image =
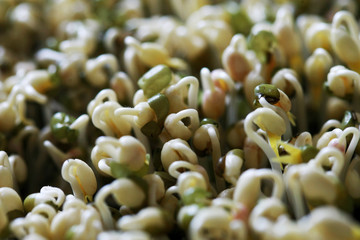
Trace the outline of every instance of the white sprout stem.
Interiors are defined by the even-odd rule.
[[[154,207],[158,206],[156,199],[156,185],[155,183],[151,183],[150,185],[149,183],[148,192],[148,201],[147,199],[148,206],[156,206]]]
[[[133,37],[129,36],[127,36],[124,40],[125,44],[134,48],[138,51],[142,51],[142,47],[139,41]]]
[[[359,32],[357,24],[354,20],[353,16],[348,12],[346,11],[338,11],[334,16],[334,18],[332,22],[332,28],[334,29],[338,29],[342,27],[340,26],[344,23],[346,24],[350,31],[349,31],[351,36],[354,40],[355,44],[356,42],[359,47],[359,41],[358,36],[359,38]]]
[[[289,73],[286,73],[284,76],[292,85],[294,87],[296,94],[296,104],[297,118],[300,132],[302,132],[306,130],[307,128],[307,121],[305,107],[304,96],[302,88],[299,82],[296,78],[296,77]]]
[[[304,132],[302,132],[297,138],[294,145],[297,147],[301,147],[307,145],[313,145],[312,142],[312,137],[310,133],[306,131]]]
[[[342,77],[350,78],[352,80],[352,84],[354,85],[353,95],[352,102],[352,107],[354,111],[359,112],[360,110],[360,104],[358,104],[360,92],[360,76],[357,72],[350,70],[340,68],[342,69],[336,70],[335,76],[337,81],[342,81]],[[336,66],[332,68],[336,68],[340,66]]]
[[[211,74],[209,69],[204,67],[205,68],[202,68],[200,73],[201,77],[202,88],[205,92],[205,90],[211,90],[209,91],[213,92],[215,91],[215,87],[214,84],[211,79]]]
[[[320,151],[316,156],[314,160],[314,162],[315,166],[320,167],[321,167],[325,164],[326,164],[330,161],[332,164],[331,172],[335,174],[338,178],[341,174],[344,167],[344,154],[338,149],[334,147],[325,147],[320,150]]]
[[[143,144],[145,148],[147,153],[151,153],[151,149],[149,141],[147,137],[142,133],[140,128],[134,123],[131,123],[132,127],[134,131],[135,137]]]
[[[318,134],[316,134],[313,138],[313,142],[314,146],[316,146],[318,141],[325,132],[329,131],[329,129],[334,128],[339,128],[341,127],[341,123],[337,120],[333,119],[329,119],[323,124]]]
[[[67,154],[63,152],[59,149],[51,142],[49,140],[45,140],[43,144],[47,151],[50,155],[56,165],[60,170],[61,168],[63,163],[68,157],[68,155]]]
[[[221,157],[221,150],[219,141],[215,128],[212,126],[206,129],[209,135],[211,143],[212,151],[212,162],[215,178],[216,190],[219,192],[225,189],[225,180],[216,175],[216,170],[217,164],[219,160]]]
[[[267,178],[272,179],[274,183],[273,185],[273,189],[271,197],[275,198],[280,199],[282,198],[285,190],[283,179],[283,175],[273,171],[266,169],[260,169],[256,171],[257,177],[262,178]]]
[[[329,129],[334,128],[340,128],[341,124],[340,121],[334,119],[330,119],[326,121],[323,125],[320,131],[319,135],[321,135],[328,131]]]
[[[184,125],[189,131],[193,132],[198,128],[200,123],[199,120],[198,111],[195,109],[189,108],[191,109],[185,109],[173,114],[171,114],[171,121],[177,128],[176,123],[177,123],[181,121],[183,119],[189,117],[190,119],[190,125],[186,126]]]
[[[285,123],[286,127],[286,131],[283,136],[286,139],[284,140],[288,140],[292,138],[292,131],[290,121],[285,111],[279,107],[277,106],[271,105],[273,104],[268,103],[264,96],[259,99],[260,104],[264,107],[272,110],[276,113],[281,116]]]
[[[105,174],[110,175],[108,176],[113,176],[111,172],[110,164],[112,160],[113,159],[107,158],[105,158],[98,161],[98,165],[97,165],[100,170]]]
[[[344,179],[352,157],[355,151],[357,145],[359,141],[360,135],[359,129],[358,129],[354,127],[347,127],[342,133],[340,137],[339,142],[345,141],[346,143],[346,137],[350,134],[352,134],[352,138],[347,148],[347,152],[346,150],[345,155],[344,165],[341,176],[342,176],[342,179]]]
[[[189,86],[188,95],[188,104],[189,108],[197,109],[198,101],[199,82],[197,78],[192,76],[188,76],[183,78],[175,84],[169,87],[169,88],[165,91],[169,93],[176,91],[177,91],[182,88],[185,87]]]
[[[111,215],[111,213],[108,207],[105,203],[106,197],[112,193],[112,186],[110,185],[106,185],[101,188],[100,189],[96,195],[95,200],[95,204],[101,216],[104,226],[105,229],[114,229],[114,224],[113,219]]]
[[[122,116],[126,115],[133,116],[137,116],[135,117],[139,116],[140,112],[141,111],[135,108],[127,107],[121,107],[117,109],[116,109],[114,113],[115,113],[115,116]]]
[[[48,186],[45,186],[41,188],[40,193],[46,195],[51,198],[52,203],[53,203],[58,207],[59,207],[64,203],[65,199],[65,195],[63,191],[60,188]]]
[[[165,195],[165,197],[168,197],[176,193],[178,193],[178,186],[175,185],[170,187],[166,190]]]
[[[297,172],[296,171],[292,172],[289,168],[289,175],[286,180],[286,181],[288,185],[288,189],[287,194],[291,205],[293,209],[294,213],[296,219],[299,219],[306,215],[306,207],[303,196],[300,183],[298,177],[299,177]]]
[[[88,115],[86,114],[84,114],[80,116],[68,127],[71,129],[75,129],[79,131],[78,142],[80,145],[84,147],[87,146],[87,140],[86,131],[86,127],[90,119]]]
[[[340,75],[338,76],[345,76],[352,79],[354,87],[354,89],[352,101],[352,109],[357,112],[360,112],[360,106],[359,101],[360,93],[360,76],[357,72],[349,70],[340,70],[338,74]],[[356,41],[359,42],[359,40]]]
[[[191,163],[186,161],[180,160],[178,161],[176,161],[170,164],[168,171],[169,174],[173,177],[177,179],[180,175],[182,173],[177,170],[180,168],[186,168],[192,171],[196,171],[195,165]]]
[[[273,159],[277,157],[275,152],[274,151],[266,141],[254,130],[254,126],[255,127],[253,123],[254,119],[258,116],[259,112],[258,111],[254,111],[250,113],[249,113],[245,119],[244,126],[245,131],[246,135],[250,138],[263,150],[267,157],[270,163],[272,169],[276,171],[281,174],[282,172],[281,168],[280,163],[275,162],[271,159]]]

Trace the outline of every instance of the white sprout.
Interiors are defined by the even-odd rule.
[[[193,164],[198,164],[198,160],[197,156],[193,150],[192,150],[187,142],[181,139],[173,139],[171,140],[166,142],[163,146],[161,153],[161,159],[163,167],[167,172],[169,168],[169,167],[173,162],[181,160],[187,161]]]
[[[310,199],[322,199],[329,203],[333,203],[336,197],[335,184],[341,173],[343,167],[344,155],[337,149],[333,147],[325,147],[317,154],[314,160],[312,160],[308,163],[290,166],[284,175],[285,181],[288,191],[291,206],[293,207],[296,218],[300,218],[306,214],[305,204],[303,198]],[[323,166],[329,165],[329,160],[332,164],[332,169],[327,173],[324,171]]]
[[[327,82],[329,89],[333,92],[335,96],[340,97],[344,97],[348,94],[353,94],[352,103],[352,107],[354,111],[359,111],[357,102],[359,98],[360,92],[360,75],[356,72],[348,69],[341,65],[338,65],[331,68],[328,74],[327,78]]]
[[[61,171],[62,178],[70,184],[74,195],[78,198],[86,202],[91,201],[93,195],[97,189],[97,183],[95,175],[91,168],[83,161],[79,159],[68,159],[63,163]]]
[[[197,129],[198,129],[200,124],[199,119],[198,112],[194,109],[185,109],[176,113],[172,113],[167,116],[164,123],[164,127],[172,138],[180,138],[186,141],[190,139],[193,135],[196,130]],[[184,119],[187,121],[189,120],[190,122],[185,124],[182,120]]]
[[[130,207],[140,207],[144,202],[146,197],[145,193],[136,183],[129,179],[125,178],[121,178],[115,180],[111,183],[104,186],[99,190],[95,196],[95,205],[100,213],[105,229],[114,229],[114,220],[111,215],[110,209],[106,204],[106,199],[109,195],[113,196],[118,204],[123,205]]]
[[[260,186],[261,184],[261,180],[267,179],[271,179],[274,183],[270,198],[282,199],[284,192],[284,183],[281,175],[278,173],[269,169],[248,169],[242,173],[237,181],[233,195],[233,199],[235,202],[239,202],[245,205],[249,210],[254,208],[260,196],[261,190]]]
[[[171,85],[166,89],[164,94],[168,97],[170,106],[170,112],[177,112],[186,108],[190,108],[197,109],[198,103],[198,99],[199,83],[197,78],[192,76],[187,76],[183,78],[182,78],[178,81],[175,84]],[[187,98],[187,104],[183,103],[185,98]],[[186,94],[182,92],[185,91],[187,90]]]
[[[166,227],[170,224],[165,217],[165,215],[160,208],[154,207],[148,207],[141,210],[135,215],[128,215],[121,217],[117,223],[118,228],[123,231],[140,230],[146,231],[147,230],[153,231],[158,233],[159,232],[166,231]]]
[[[135,171],[139,170],[144,166],[146,159],[146,151],[144,146],[139,140],[132,136],[124,136],[118,139],[113,137],[100,136],[96,141],[96,146],[92,150],[91,155],[91,159],[93,164],[97,170],[99,172],[107,175],[112,176],[110,165],[112,161],[122,164],[126,165],[131,171]]]

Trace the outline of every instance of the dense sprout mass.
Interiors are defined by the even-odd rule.
[[[359,2],[354,0],[311,1],[263,0],[224,1],[215,0],[0,0],[0,239],[65,239],[70,240],[117,239],[270,240],[284,239],[343,240],[360,239],[360,74]]]

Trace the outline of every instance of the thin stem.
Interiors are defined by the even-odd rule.
[[[95,204],[101,216],[104,226],[105,229],[114,229],[114,224],[113,219],[111,215],[111,213],[108,207],[105,203],[106,197],[112,193],[112,186],[110,185],[106,185],[101,188],[100,189],[96,195],[95,200]]]
[[[297,170],[296,171],[294,167],[299,167],[297,166],[292,167],[294,168],[290,168],[286,176],[286,182],[288,186],[288,190],[287,192],[288,198],[290,202],[290,206],[292,206],[294,213],[296,219],[299,219],[306,215],[306,207],[301,189],[301,186],[299,180],[299,174]]]
[[[212,162],[215,178],[215,182],[217,191],[220,192],[225,189],[225,183],[224,179],[221,178],[215,174],[217,165],[218,162],[221,157],[221,150],[219,140],[214,126],[212,126],[208,128],[207,129],[211,142],[212,152]]]
[[[259,116],[265,109],[261,108],[259,108],[254,111],[248,114],[246,118],[245,117],[244,128],[246,133],[249,138],[250,138],[263,150],[267,157],[270,163],[272,169],[280,173],[281,174],[282,173],[281,168],[279,163],[273,161],[272,159],[276,158],[277,157],[275,152],[274,151],[266,141],[260,136],[255,131],[253,122],[255,118]]]

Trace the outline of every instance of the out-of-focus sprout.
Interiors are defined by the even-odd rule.
[[[325,206],[314,209],[308,216],[301,219],[299,223],[310,235],[314,234],[315,235],[321,236],[320,239],[323,240],[327,239],[331,240],[340,239],[355,239],[359,238],[359,225],[355,223],[352,218],[345,213],[341,211],[333,206]]]
[[[134,83],[125,72],[118,72],[114,74],[110,80],[110,86],[115,92],[120,103],[121,102],[126,102],[131,105],[135,89]]]
[[[303,195],[307,201],[322,201],[328,204],[334,204],[337,197],[337,192],[335,189],[339,187],[339,177],[343,168],[344,155],[337,149],[333,147],[325,147],[317,154],[315,158],[308,163],[306,163],[289,167],[284,176],[289,194],[290,201],[296,217],[299,218],[306,214],[306,203],[303,202]],[[323,167],[324,165],[329,164],[330,160],[332,165],[331,169],[327,174]]]
[[[294,13],[292,8],[288,5],[283,5],[279,7],[276,13],[276,17],[273,26],[273,32],[276,37],[279,48],[281,48],[286,57],[289,66],[297,72],[300,73],[303,71],[303,65],[302,50],[301,39],[294,22]]]
[[[360,81],[360,76],[357,72],[350,70],[345,67],[341,65],[338,65],[331,68],[327,76],[327,80],[324,85],[337,97],[342,98],[351,98],[352,110],[359,111],[358,107],[356,103],[359,99],[360,94],[359,92],[360,86],[359,79]]]
[[[6,233],[6,229],[11,221],[16,218],[24,215],[24,210],[21,198],[17,192],[11,188],[7,187],[1,187],[0,190],[0,234]]]
[[[264,237],[273,227],[281,216],[287,215],[287,210],[285,204],[280,200],[276,198],[267,198],[259,201],[259,202],[254,208],[251,212],[249,218],[249,224],[250,228],[257,236]]]
[[[310,101],[313,103],[309,106],[316,110],[320,108],[323,103],[324,105],[324,101],[323,84],[327,80],[327,75],[333,63],[333,60],[328,51],[322,48],[318,48],[314,50],[311,56],[308,57],[305,62],[304,70],[310,89],[309,88],[310,94]]]
[[[0,187],[6,187],[13,188],[14,186],[14,182],[13,175],[11,167],[7,153],[3,151],[0,151],[0,172],[1,180]]]
[[[315,52],[317,48],[321,48],[328,52],[332,52],[331,40],[330,35],[331,37],[331,24],[330,24],[323,22],[313,22],[306,30],[304,37],[305,43],[310,52],[314,53]]]
[[[150,240],[150,234],[144,231],[137,230],[131,231],[117,231],[111,230],[113,231],[104,231],[98,234],[97,239],[100,240],[124,240],[129,239],[146,240]]]
[[[225,180],[235,186],[238,179],[241,173],[241,169],[243,165],[244,160],[244,155],[242,150],[238,149],[232,149],[223,156],[219,161],[216,169],[217,171],[216,173],[220,176],[224,177]]]
[[[103,54],[96,57],[97,58],[87,60],[86,64],[85,65],[85,76],[87,80],[92,85],[96,87],[100,87],[104,86],[109,82],[112,77],[118,70],[119,69],[116,57],[114,55],[110,54]]]
[[[248,44],[249,44],[249,48],[255,52],[258,59],[263,63],[268,63],[272,60],[270,59],[269,58],[270,54],[274,51],[275,45],[277,42],[276,38],[272,32],[264,30],[263,30],[256,33],[253,33],[249,35]]]
[[[138,212],[136,215],[128,215],[121,218],[117,223],[117,225],[120,230],[127,231],[140,230],[148,232],[154,234],[166,233],[168,231],[169,227],[172,223],[168,216],[165,211],[164,213],[160,208],[152,207],[147,207]]]
[[[244,35],[240,34],[237,34],[233,36],[231,41],[228,47],[224,51],[222,57],[222,65],[226,71],[235,82],[243,82],[252,69],[253,68],[253,64],[250,57],[254,58],[248,50],[246,40]]]
[[[211,5],[207,5],[194,12],[187,18],[186,22],[186,26],[193,32],[203,37],[208,43],[216,49],[218,56],[220,56],[220,54],[226,47],[230,43],[233,31],[230,25],[227,20],[227,14],[225,10],[220,6]]]
[[[353,14],[348,11],[338,11],[334,16],[332,21],[331,30],[331,34],[330,38],[332,47],[338,58],[347,64],[349,68],[359,73],[360,62],[359,55],[360,48],[359,29]]]
[[[132,47],[136,50],[136,54],[143,63],[148,66],[153,67],[160,64],[164,64],[177,69],[187,69],[187,64],[182,59],[178,58],[174,58],[170,57],[168,51],[161,45],[156,43],[148,42],[141,43],[133,37],[129,36],[125,38],[125,43],[128,47]]]
[[[268,169],[248,169],[241,174],[236,183],[233,198],[234,202],[239,202],[246,206],[250,210],[254,208],[258,201],[260,197],[261,189],[260,185],[262,180],[269,179],[273,181],[273,185],[270,198],[282,199],[284,192],[285,188],[284,183],[280,174],[275,172]]]
[[[69,21],[65,23],[66,27],[64,33],[69,38],[64,40],[59,43],[59,49],[61,52],[68,53],[75,52],[84,54],[88,56],[92,54],[96,47],[97,37],[101,29],[100,23],[92,19],[87,19],[83,21]]]
[[[198,0],[190,1],[188,0],[184,1],[181,3],[175,0],[171,0],[170,3],[171,6],[173,10],[181,19],[185,21],[192,13],[200,9],[200,8],[209,4],[209,1],[207,0]]]
[[[16,219],[10,223],[10,228],[11,230],[17,238],[21,238],[22,239],[26,237],[28,235],[37,234],[43,237],[44,238],[49,238],[50,236],[50,226],[49,222],[46,218],[39,214],[29,214],[24,218],[18,218]]]
[[[200,73],[201,75],[201,79],[203,92],[202,97],[202,103],[201,107],[203,115],[208,118],[217,119],[218,119],[224,114],[225,110],[225,92],[219,87],[215,86],[215,85],[211,78],[210,71],[208,68],[202,68]]]
[[[241,239],[242,235],[242,230],[244,230],[241,224],[234,224],[229,213],[225,209],[218,207],[214,207],[210,206],[199,210],[193,218],[190,223],[189,228],[189,237],[194,240],[217,239],[222,239],[226,240],[233,239]]]
[[[306,107],[304,103],[305,99],[304,97],[304,93],[302,89],[301,83],[299,82],[299,78],[295,71],[291,69],[285,69],[285,68],[275,73],[277,74],[275,74],[272,78],[271,83],[273,84],[283,91],[286,92],[288,85],[287,87],[288,84],[294,89],[295,93],[296,102],[295,107],[296,116],[297,120],[297,124],[300,132],[306,131],[307,127]],[[286,95],[290,95],[289,93]]]

